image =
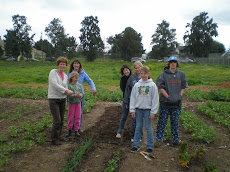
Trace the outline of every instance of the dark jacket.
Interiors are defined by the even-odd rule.
[[[124,99],[126,84],[127,86],[127,82],[130,76],[127,76],[125,75],[121,77],[120,82],[120,88],[123,93],[123,97]]]
[[[181,71],[177,69],[175,73],[173,73],[168,69],[170,68],[165,67],[164,70],[157,79],[156,84],[158,87],[158,89],[163,89],[167,92],[169,96],[167,100],[161,93],[160,96],[160,106],[164,107],[173,108],[181,108],[182,100],[181,94],[181,89],[184,89],[188,87],[187,80],[185,75],[184,72]]]
[[[125,90],[124,101],[125,105],[129,105],[130,101],[130,97],[133,86],[140,80],[140,77],[135,73],[131,75],[128,80],[126,86]]]

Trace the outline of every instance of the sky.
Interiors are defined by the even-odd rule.
[[[40,40],[41,34],[43,39],[47,39],[46,35],[44,30],[54,18],[58,18],[61,20],[67,34],[76,38],[78,43],[80,42],[79,38],[80,34],[81,24],[85,17],[90,16],[97,16],[99,21],[98,25],[101,31],[101,39],[105,42],[108,37],[117,35],[124,31],[126,27],[131,27],[138,33],[142,34],[142,43],[147,52],[151,50],[151,37],[155,32],[158,25],[164,20],[170,24],[169,29],[176,29],[176,41],[184,45],[183,36],[187,29],[186,28],[187,23],[192,23],[193,18],[197,16],[202,12],[207,12],[210,20],[212,18],[214,23],[217,23],[218,27],[217,30],[218,36],[213,38],[224,45],[226,49],[230,48],[230,0],[192,0],[188,1],[184,0],[163,0],[159,1],[153,0],[7,0],[0,0],[0,35],[3,40],[6,34],[6,30],[13,29],[12,15],[18,15],[27,17],[27,24],[31,26],[32,30],[30,33],[31,35],[35,33],[34,42]]]

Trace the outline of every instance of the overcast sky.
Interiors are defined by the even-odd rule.
[[[40,38],[42,32],[43,38],[46,38],[44,30],[54,18],[58,18],[61,20],[67,34],[76,38],[79,44],[79,39],[82,19],[83,21],[86,16],[96,16],[98,17],[102,40],[106,40],[110,36],[121,33],[127,27],[131,27],[138,33],[142,34],[142,42],[144,47],[147,51],[151,50],[151,37],[155,32],[158,24],[165,20],[170,23],[170,29],[176,29],[176,37],[178,42],[183,44],[183,36],[186,31],[185,27],[187,23],[191,23],[194,17],[198,16],[202,12],[208,12],[209,18],[213,18],[213,22],[218,23],[218,37],[214,37],[215,40],[224,44],[226,49],[230,48],[230,0],[193,0],[189,1],[183,0],[161,0],[163,1],[150,0],[72,0],[0,0],[0,35],[2,39],[6,33],[6,29],[12,29],[13,27],[12,16],[17,14],[27,17],[27,22],[32,28],[32,33],[36,34],[33,40],[38,41]]]

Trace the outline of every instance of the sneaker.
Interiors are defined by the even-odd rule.
[[[119,133],[117,133],[116,138],[121,138],[121,134]]]
[[[137,152],[137,148],[133,147],[131,150],[132,153]]]
[[[178,143],[173,143],[173,146],[179,146],[183,144],[183,141],[180,140]]]
[[[75,131],[75,136],[80,137],[80,133],[77,131]]]
[[[151,149],[147,149],[146,153],[147,152],[149,154],[150,154],[154,151]]]
[[[133,138],[132,137],[131,142],[134,142]]]
[[[158,148],[162,146],[163,144],[163,142],[161,142],[157,141],[154,145],[155,148]]]

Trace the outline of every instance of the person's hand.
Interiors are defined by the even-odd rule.
[[[128,107],[130,106],[126,105],[126,109],[130,108]]]
[[[81,95],[79,91],[76,95],[77,98],[80,97],[80,96]]]
[[[69,90],[66,90],[66,94],[70,96],[71,94],[72,96],[73,91]]]
[[[154,114],[150,114],[149,118],[151,119],[155,119],[156,118]]]
[[[135,118],[135,113],[131,113],[132,118]]]
[[[94,95],[98,92],[96,90],[93,90],[93,95]]]

